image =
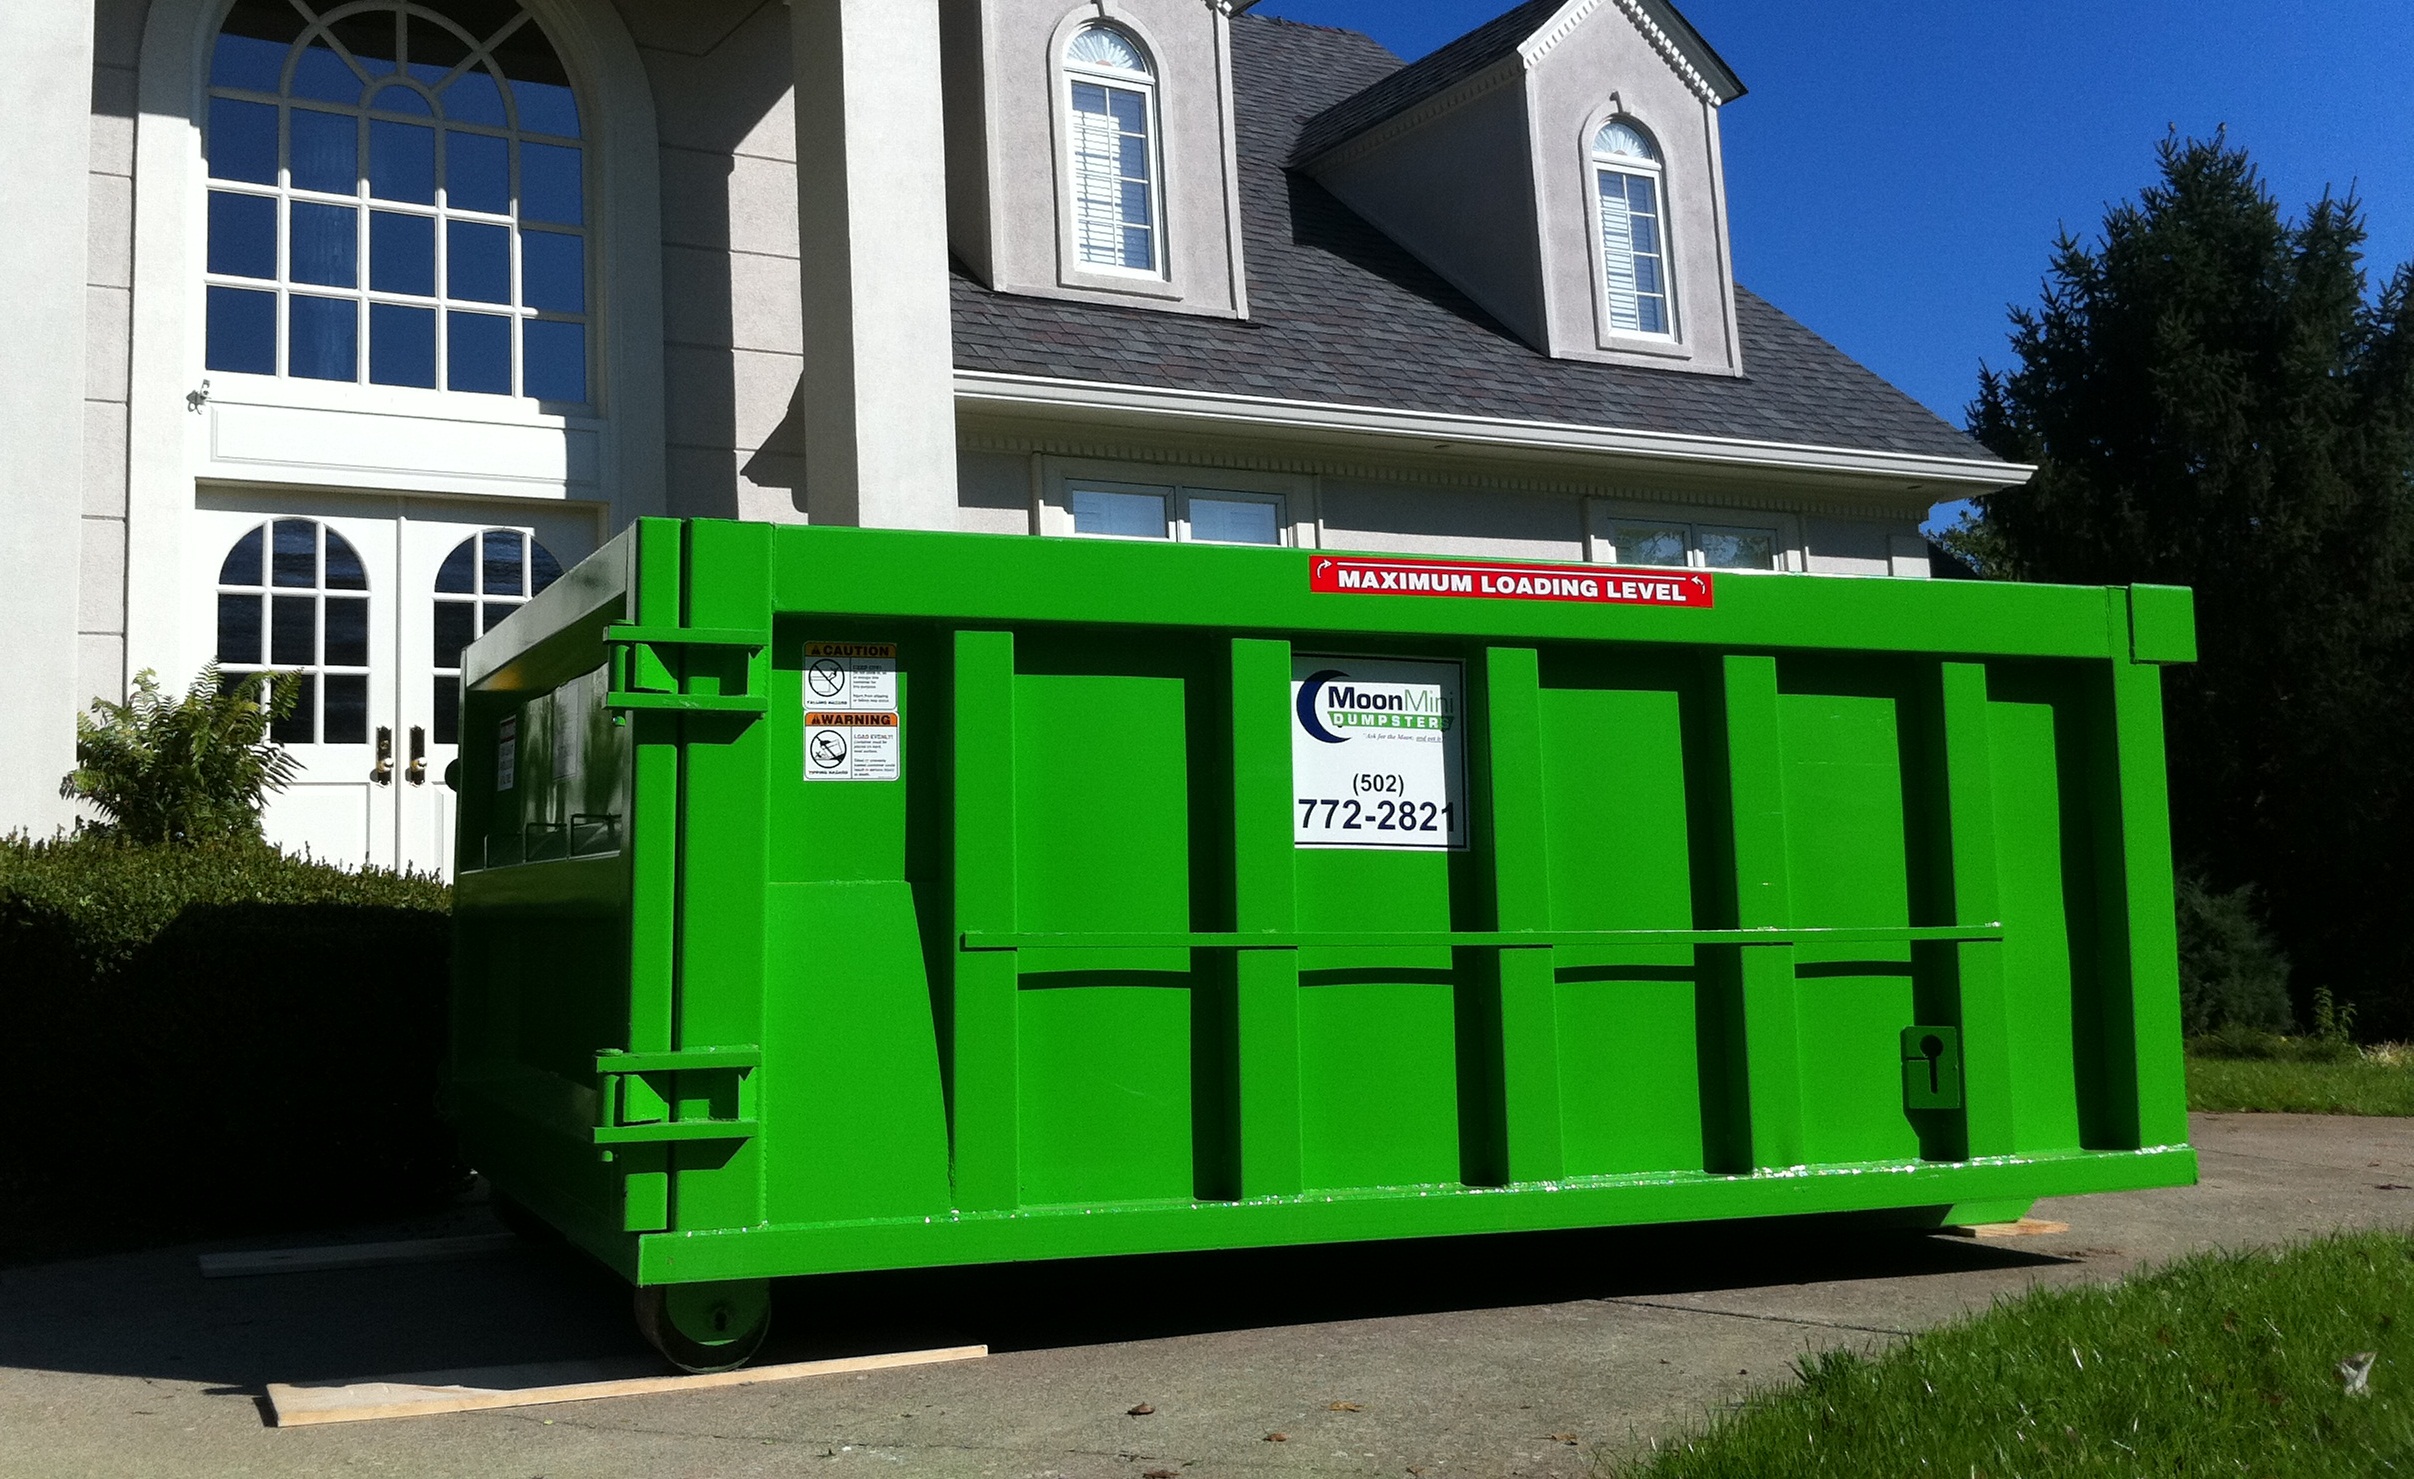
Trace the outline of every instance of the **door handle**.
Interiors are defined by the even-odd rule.
[[[380,785],[391,785],[393,773],[393,735],[390,727],[380,726],[376,731],[376,760],[371,773],[371,780]]]
[[[406,777],[412,786],[422,786],[426,784],[427,772],[425,732],[423,726],[415,725],[409,729],[410,761],[406,771]]]

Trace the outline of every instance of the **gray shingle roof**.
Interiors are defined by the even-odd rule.
[[[1987,460],[1984,449],[1779,310],[1738,287],[1738,313],[1746,373],[1740,378],[1552,359],[1525,345],[1474,303],[1308,178],[1287,169],[1302,122],[1400,69],[1399,59],[1364,35],[1245,15],[1233,21],[1238,160],[1251,319],[1239,322],[1114,305],[1017,296],[988,291],[958,267],[954,288],[955,363],[963,369],[1337,404]]]
[[[1520,46],[1566,0],[1529,0],[1406,66],[1401,67],[1305,121],[1290,158],[1305,163],[1362,132],[1481,73],[1517,52]]]

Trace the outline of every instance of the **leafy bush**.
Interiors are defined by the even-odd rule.
[[[2199,877],[2183,872],[2177,881],[2176,900],[2183,1029],[2191,1038],[2227,1028],[2280,1034],[2293,1026],[2288,987],[2290,963],[2259,920],[2253,884],[2217,893]]]
[[[62,795],[89,801],[107,820],[96,829],[139,844],[257,838],[263,798],[289,784],[297,769],[295,758],[269,738],[271,726],[294,707],[299,690],[261,672],[227,683],[214,666],[205,669],[181,699],[168,698],[149,669],[137,675],[132,696],[124,704],[96,701],[91,713],[78,716],[77,768],[62,781]]]
[[[0,841],[0,1039],[16,1047],[17,1102],[45,1107],[40,1133],[0,1138],[0,1180],[15,1201],[53,1212],[15,1219],[0,1255],[90,1246],[89,1241],[200,1236],[398,1212],[440,1204],[461,1182],[451,1136],[435,1112],[435,1085],[445,1042],[449,957],[449,891],[433,877],[340,869],[283,855],[255,842],[141,847],[91,835],[56,842]]]

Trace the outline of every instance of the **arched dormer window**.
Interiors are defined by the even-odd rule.
[[[1147,56],[1128,35],[1108,25],[1091,24],[1076,32],[1067,47],[1064,64],[1072,219],[1078,265],[1085,269],[1162,276],[1164,268],[1155,75]]]
[[[206,367],[214,371],[508,396],[578,407],[591,401],[587,165],[578,103],[558,54],[533,19],[512,0],[235,0],[211,54],[207,147]]]
[[[1668,277],[1664,169],[1659,150],[1639,128],[1624,120],[1613,120],[1601,126],[1591,145],[1601,232],[1604,318],[1611,333],[1669,337],[1675,333]]]

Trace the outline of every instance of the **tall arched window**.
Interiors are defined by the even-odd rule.
[[[206,365],[214,371],[512,396],[577,406],[590,401],[587,168],[578,104],[559,56],[525,9],[503,0],[235,0],[213,48],[209,96]]]
[[[342,535],[311,519],[279,518],[254,528],[237,540],[225,558],[218,578],[216,658],[229,676],[266,670],[289,674],[301,693],[293,709],[273,726],[272,738],[283,744],[364,744],[368,742],[370,649],[369,580],[362,558]]]
[[[460,542],[440,565],[434,584],[432,720],[435,744],[459,744],[460,667],[465,648],[528,600],[552,585],[563,573],[557,559],[539,542],[517,530],[489,529]]]
[[[1611,332],[1663,336],[1673,335],[1665,234],[1664,171],[1659,150],[1641,130],[1626,121],[1614,120],[1603,125],[1593,140],[1592,155],[1599,206],[1606,323]]]
[[[1076,32],[1066,49],[1065,72],[1071,203],[1077,260],[1086,269],[1161,275],[1163,264],[1154,73],[1146,56],[1131,38],[1113,27],[1093,23]]]

